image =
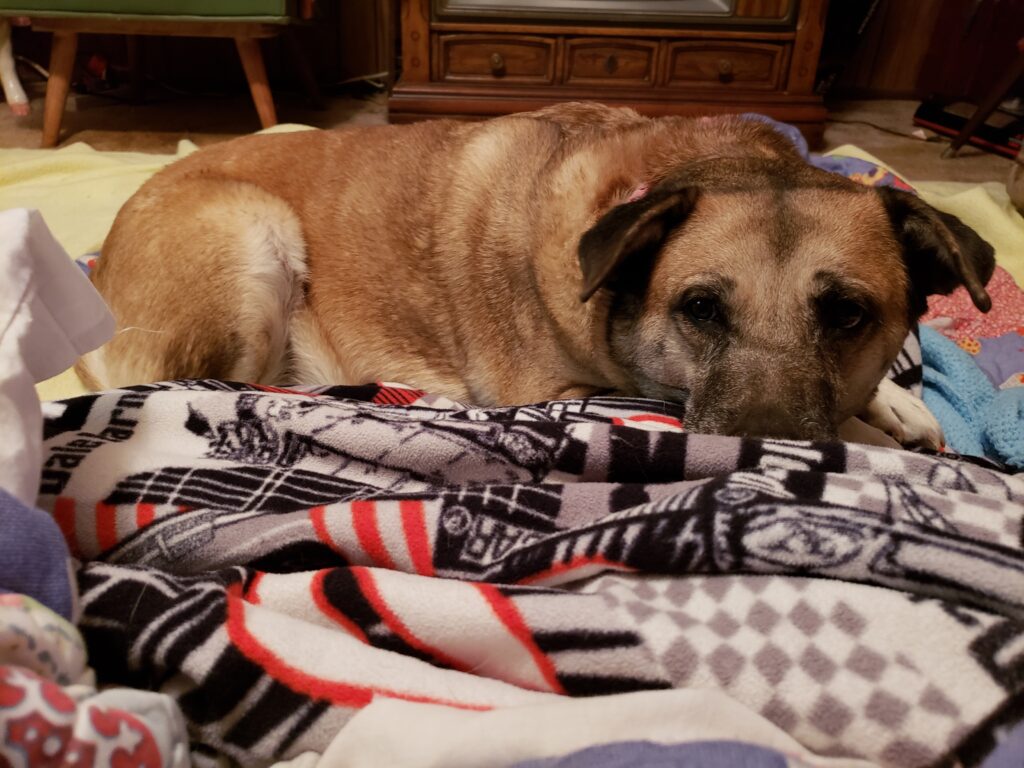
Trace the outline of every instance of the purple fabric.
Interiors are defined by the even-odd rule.
[[[28,507],[0,488],[0,592],[24,593],[50,608],[68,620],[72,620],[73,595],[68,564],[69,554],[64,538],[53,518],[40,510]]]
[[[591,747],[560,757],[519,763],[514,768],[786,768],[792,764],[781,754],[768,748],[730,741],[710,741],[673,745],[664,745],[646,741],[630,741]]]
[[[1021,722],[1011,729],[999,743],[997,747],[982,764],[982,768],[1021,768],[1024,764],[1024,722]]]
[[[975,362],[987,376],[994,386],[1000,387],[1012,376],[1024,372],[1024,335],[1015,331],[992,338],[982,338],[978,340],[981,348],[973,357]]]
[[[799,129],[792,125],[780,122],[759,113],[744,113],[743,117],[767,123],[774,127],[777,131],[790,139],[798,151],[810,164],[827,171],[841,175],[868,186],[889,186],[908,191],[914,191],[909,185],[892,173],[874,163],[859,158],[840,156],[825,156],[810,152],[806,141]]]

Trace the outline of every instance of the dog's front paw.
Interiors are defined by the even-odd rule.
[[[905,446],[918,446],[937,451],[943,450],[945,445],[941,426],[925,405],[923,401],[890,380],[885,379],[880,384],[874,397],[868,404],[862,416],[863,420],[894,438],[898,442]]]

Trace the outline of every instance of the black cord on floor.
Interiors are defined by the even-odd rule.
[[[921,141],[934,143],[948,141],[946,137],[935,135],[922,139],[915,135],[887,128],[865,120],[849,120],[828,118],[826,122],[834,123],[864,125],[889,134],[917,141]]]

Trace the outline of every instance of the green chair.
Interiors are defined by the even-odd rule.
[[[291,23],[312,18],[313,0],[59,0],[0,0],[0,17],[26,18],[34,29],[53,32],[49,79],[46,92],[42,138],[42,147],[52,147],[57,144],[80,33],[225,37],[234,39],[262,127],[276,125],[276,114],[258,39],[276,36],[287,30]],[[314,93],[316,88],[312,72],[300,55],[299,70],[307,89]]]

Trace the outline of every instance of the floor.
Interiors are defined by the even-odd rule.
[[[90,95],[70,97],[63,123],[62,144],[84,142],[97,149],[167,153],[174,152],[179,140],[186,138],[202,146],[259,129],[254,109],[246,94],[225,97],[173,94],[165,91],[148,94],[147,103],[136,105]],[[970,182],[1006,181],[1014,161],[968,146],[955,159],[940,158],[946,140],[931,134],[931,141],[910,136],[915,129],[911,120],[917,101],[857,101],[830,104],[830,120],[825,135],[826,149],[852,143],[874,154],[912,180],[946,180]],[[380,124],[386,122],[386,101],[382,93],[328,97],[326,110],[311,110],[297,94],[281,93],[276,95],[279,120],[328,128],[349,124]],[[43,83],[26,83],[33,101],[30,115],[21,119],[0,105],[0,147],[37,147],[41,127]]]
[[[826,149],[831,149],[846,144],[854,144],[874,155],[911,180],[922,181],[944,180],[977,183],[991,181],[1005,182],[1014,164],[1013,160],[968,145],[962,148],[955,158],[941,158],[942,152],[949,140],[930,131],[923,131],[929,140],[911,137],[911,132],[924,130],[913,125],[912,118],[919,101],[879,100],[832,103],[828,105],[830,119],[825,132]],[[967,105],[967,116],[974,108]]]

